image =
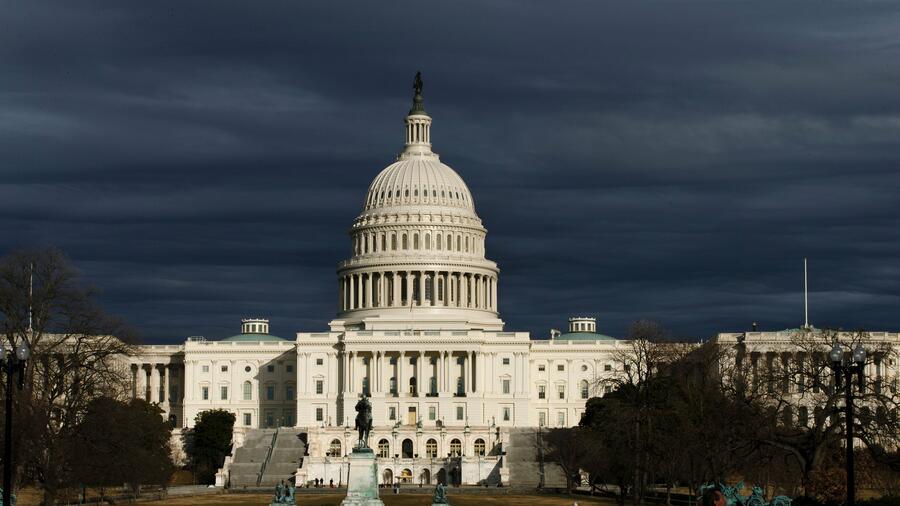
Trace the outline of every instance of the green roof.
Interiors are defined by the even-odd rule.
[[[609,340],[616,340],[616,338],[610,336],[597,333],[587,332],[572,332],[570,333],[563,333],[554,340],[584,341]]]
[[[239,334],[222,339],[223,342],[250,342],[273,341],[287,341],[283,338],[269,334],[253,333],[247,334]]]

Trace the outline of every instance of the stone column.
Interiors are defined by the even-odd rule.
[[[366,286],[366,297],[365,306],[368,308],[374,307],[373,300],[373,273],[366,273],[365,276],[367,281]]]
[[[343,354],[343,365],[344,363],[342,378],[343,378],[342,382],[343,384],[340,391],[343,393],[345,392],[349,392],[349,353],[345,351]]]
[[[469,382],[470,374],[470,356],[468,351],[464,352],[462,368],[461,374],[462,378],[463,386],[463,392],[466,394],[470,393],[470,380]]]
[[[444,381],[443,376],[444,376],[443,369],[444,369],[443,358],[444,352],[438,352],[436,360],[436,376],[437,374],[436,380],[437,390],[439,395],[444,391],[443,382]]]
[[[403,375],[403,369],[404,355],[403,351],[400,351],[397,360],[397,378],[396,380],[398,397],[402,394],[407,391],[407,386],[404,380]],[[398,413],[398,418],[399,420],[400,413]]]
[[[171,377],[171,364],[163,364],[164,371],[162,393],[162,401],[166,404],[170,404],[170,395],[171,385],[170,381]]]
[[[154,403],[158,401],[158,397],[160,378],[159,372],[157,364],[153,363],[154,364],[150,364],[150,389],[148,402]]]
[[[493,310],[497,311],[499,306],[497,297],[498,295],[498,288],[497,286],[498,280],[497,276],[492,279],[492,296]]]
[[[464,307],[464,308],[468,306],[468,290],[467,277],[465,273],[460,273],[460,307]]]
[[[355,284],[354,275],[348,275],[349,293],[349,298],[348,309],[352,310],[356,308],[355,299]]]
[[[426,276],[424,271],[419,271],[418,277],[419,291],[419,296],[416,305],[421,306],[425,306],[425,280]]]
[[[407,298],[404,305],[407,306],[413,306],[413,282],[412,271],[408,271],[405,273],[406,281],[406,286]]]

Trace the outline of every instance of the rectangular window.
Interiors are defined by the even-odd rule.
[[[563,385],[558,385],[558,393],[559,399],[565,399],[565,386]]]
[[[323,394],[324,388],[324,384],[323,380],[316,380],[316,394]]]
[[[323,365],[323,359],[321,358],[317,358],[316,361],[316,365]]]
[[[271,401],[275,399],[275,386],[273,385],[267,385],[266,388],[266,400],[267,400]]]
[[[509,365],[510,363],[510,358],[507,357],[502,359],[502,364],[505,365]]]
[[[202,372],[204,373],[208,373],[210,370],[210,366],[208,365],[203,365],[202,368]]]
[[[538,385],[538,398],[541,399],[545,399],[546,397],[546,386],[544,385]]]
[[[546,426],[547,417],[547,413],[542,411],[543,412],[539,412],[539,426],[544,427],[542,426]]]
[[[390,408],[389,406],[389,411],[388,416],[389,420],[396,420],[396,407],[391,406]]]
[[[228,387],[226,386],[221,386],[220,389],[220,396],[221,400],[227,400],[228,398]]]
[[[275,366],[273,365],[268,365],[267,368],[267,372],[272,373],[274,373],[275,369]]]
[[[228,365],[222,365],[221,368],[221,372],[228,372]]]
[[[564,364],[558,364],[557,366],[557,370],[560,371],[564,371],[565,369],[565,368]]]
[[[251,426],[252,422],[252,417],[251,413],[244,413],[243,420],[244,418],[244,426]]]
[[[293,366],[292,364],[288,364],[287,366],[286,364],[286,372],[291,373],[289,372],[293,372]]]
[[[432,406],[431,406],[428,411],[429,415],[429,420],[431,421],[435,421],[436,419],[436,411],[437,413],[436,407]]]
[[[294,387],[291,385],[287,385],[285,390],[285,399],[290,401],[294,400]]]
[[[209,387],[205,386],[203,387],[202,388],[202,400],[209,400]]]
[[[320,422],[324,421],[324,417],[323,408],[319,407],[317,408],[316,409],[316,421]]]
[[[510,392],[510,380],[508,379],[503,379],[502,382],[502,393],[505,394],[509,394]]]
[[[503,421],[510,421],[511,417],[511,411],[509,407],[504,407],[502,413]]]
[[[612,370],[612,368],[611,364],[605,364],[604,367],[604,371],[608,372]]]
[[[464,412],[464,407],[462,406],[457,406],[456,411],[456,419],[459,420],[464,420],[465,417]]]
[[[565,411],[559,411],[558,414],[557,426],[560,427],[565,427],[566,425],[566,415]]]
[[[544,364],[540,364],[539,366],[538,364],[538,371],[542,371],[541,372],[545,371],[545,366]]]

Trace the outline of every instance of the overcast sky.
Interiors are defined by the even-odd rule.
[[[269,316],[275,335],[322,330],[336,312],[336,266],[350,251],[348,228],[360,211],[368,184],[400,152],[414,73],[423,71],[426,108],[433,117],[434,150],[467,181],[488,231],[487,256],[500,264],[500,311],[508,330],[528,330],[541,338],[575,314],[595,315],[600,332],[622,336],[633,319],[655,318],[679,337],[708,337],[717,332],[746,330],[754,320],[767,330],[802,324],[802,257],[809,256],[811,321],[814,325],[897,331],[900,320],[900,4],[869,2],[298,2],[179,2],[18,2],[4,6],[0,39],[0,253],[35,246],[59,246],[97,289],[108,311],[126,318],[149,342],[181,342],[189,334],[218,338],[237,333],[241,316]]]

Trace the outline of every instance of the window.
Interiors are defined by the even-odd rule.
[[[430,406],[428,412],[428,418],[431,422],[432,421],[436,420],[436,411],[437,411],[435,406]]]
[[[275,366],[273,365],[268,365],[267,368],[267,372],[272,373],[274,373],[275,369]]]
[[[286,364],[286,372],[291,373],[289,372],[293,372],[293,366],[292,364],[288,364],[287,366]]]
[[[457,406],[456,409],[456,419],[459,420],[464,420],[465,416],[464,415],[464,407],[462,406]]]
[[[320,394],[319,395],[323,394],[324,388],[324,381],[320,379],[315,381],[317,382],[315,383],[316,387],[316,394]]]
[[[396,379],[395,377],[391,377],[389,381],[389,383],[390,393],[395,396],[397,395],[397,386]]]
[[[285,400],[294,400],[294,389],[293,385],[287,385],[285,388]]]
[[[511,411],[509,407],[504,407],[502,410],[502,417],[503,421],[510,421],[511,419]]]
[[[476,456],[484,456],[485,454],[486,446],[484,440],[479,438],[475,440],[474,447],[474,452]]]
[[[203,386],[201,390],[202,392],[202,400],[209,400],[209,387],[207,386]]]
[[[566,424],[566,412],[564,411],[559,411],[558,414],[557,421],[557,425],[560,427],[564,427]]]
[[[604,367],[604,371],[608,372],[612,370],[612,368],[611,364],[605,364]]]
[[[319,407],[317,408],[316,409],[316,421],[320,422],[324,421],[324,417],[323,408]]]
[[[340,439],[333,439],[329,446],[328,457],[341,457],[341,451],[342,447]]]
[[[228,372],[228,365],[222,365],[221,368],[221,372]]]
[[[363,395],[368,396],[366,397],[370,396],[370,391],[369,378],[367,377],[363,377],[362,380],[362,389]]]
[[[437,378],[435,377],[431,377],[430,380],[430,394],[434,396],[438,395],[437,394]]]
[[[798,422],[800,426],[806,427],[809,423],[809,419],[808,408],[804,406],[800,406],[798,410]]]
[[[557,370],[560,371],[564,371],[565,369],[565,368],[564,364],[558,364],[557,366]]]
[[[544,427],[542,426],[546,426],[547,413],[542,411],[540,412],[539,413],[539,426]]]
[[[559,399],[565,399],[565,386],[563,385],[558,385],[558,395]]]
[[[223,400],[227,400],[228,398],[228,387],[226,386],[221,386],[220,389],[220,399]]]
[[[245,372],[250,373],[252,369],[250,366],[246,366],[245,368]]]
[[[392,406],[388,408],[388,419],[394,421],[396,420],[396,407]]]
[[[540,364],[539,366],[538,364],[538,371],[542,371],[541,372],[545,371],[545,366],[544,364]]]
[[[210,370],[210,366],[208,365],[203,365],[202,368],[202,372],[204,373],[208,373]]]
[[[507,357],[502,359],[502,364],[505,365],[510,365],[510,358]]]
[[[450,457],[459,457],[462,451],[462,447],[461,443],[459,439],[453,439],[450,444]]]
[[[541,399],[545,399],[546,397],[546,386],[544,385],[538,385],[538,398]]]
[[[589,397],[589,385],[587,381],[586,380],[582,380],[580,384],[580,389],[581,399],[588,399]]]
[[[588,366],[587,365],[583,365],[582,364],[581,369],[582,372],[586,372],[588,370]]]
[[[429,439],[426,443],[426,457],[431,458],[437,458],[437,444],[435,439]]]
[[[252,422],[252,414],[250,413],[244,413],[243,418],[244,426],[251,426]]]
[[[387,439],[381,439],[378,444],[378,456],[382,458],[390,458],[390,445]]]
[[[502,393],[505,394],[509,394],[510,392],[510,379],[503,379],[502,382]]]
[[[323,365],[323,359],[321,358],[317,358],[316,361],[316,365]]]
[[[266,385],[266,400],[270,401],[275,400],[275,386],[273,385]]]
[[[249,381],[245,381],[243,384],[243,399],[246,400],[252,400],[252,383]]]

